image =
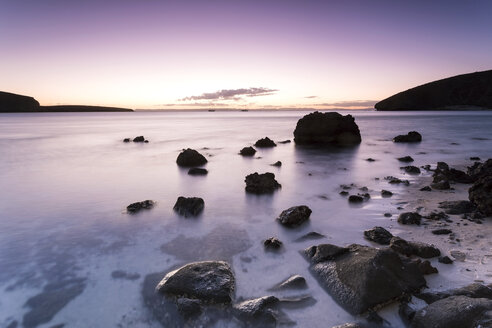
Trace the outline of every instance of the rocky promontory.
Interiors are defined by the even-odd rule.
[[[408,110],[459,110],[482,109],[492,109],[492,70],[472,73],[455,76],[421,85],[396,94],[375,104],[375,108],[379,111]]]

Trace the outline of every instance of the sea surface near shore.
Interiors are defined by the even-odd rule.
[[[361,131],[362,145],[348,149],[315,149],[295,146],[293,142],[257,152],[253,159],[239,156],[239,150],[266,136],[276,141],[291,139],[296,123],[307,112],[177,112],[0,114],[0,327],[21,319],[31,309],[24,305],[28,299],[43,292],[45,285],[80,277],[83,290],[42,327],[65,323],[67,327],[160,327],[143,304],[141,291],[144,277],[150,273],[170,271],[178,265],[197,260],[225,259],[231,262],[236,275],[236,298],[251,298],[271,294],[266,290],[294,273],[306,277],[309,288],[301,293],[312,295],[317,302],[310,307],[289,310],[287,314],[300,327],[328,327],[357,319],[338,306],[309,273],[308,263],[298,251],[319,243],[347,244],[358,243],[377,246],[363,239],[363,231],[377,225],[407,239],[435,243],[446,256],[454,249],[468,254],[465,261],[447,265],[431,261],[441,273],[427,277],[429,288],[440,289],[464,285],[477,280],[492,283],[492,223],[459,225],[459,216],[453,216],[453,230],[461,242],[430,234],[430,227],[401,226],[396,221],[399,212],[418,209],[425,214],[436,208],[438,201],[467,199],[467,186],[457,184],[452,191],[420,192],[419,188],[430,183],[430,171],[417,176],[405,174],[397,157],[411,155],[418,166],[444,161],[458,169],[474,163],[469,158],[474,155],[486,159],[492,157],[492,112],[341,112],[353,114]],[[256,196],[244,193],[244,176],[254,172],[273,172],[283,188],[271,195]],[[182,148],[194,148],[206,156],[208,176],[191,176],[176,164],[176,158]],[[285,229],[274,220],[282,210],[295,205],[308,205],[313,211],[309,223],[295,229]],[[205,200],[204,213],[196,218],[183,218],[174,213],[172,208],[178,196],[198,196]],[[342,184],[356,184],[349,193],[358,193],[357,187],[368,187],[371,199],[355,207],[339,194]],[[124,211],[128,204],[146,199],[158,201],[154,209],[133,216]],[[391,140],[395,135],[419,130],[424,140],[417,144],[395,144]],[[264,251],[262,240],[275,235],[284,243],[284,249],[278,253]],[[393,306],[379,313],[395,327],[402,325]],[[327,238],[314,241],[294,242],[297,238],[311,231],[322,233]],[[390,175],[410,180],[411,186],[389,185],[384,177]],[[122,143],[123,138],[144,135],[149,143]],[[114,279],[111,273],[118,269],[134,275],[134,279]],[[393,191],[393,198],[381,198],[381,189]],[[277,161],[282,161],[282,168],[270,166]],[[392,218],[383,217],[383,213],[392,213]],[[280,295],[300,295],[298,291]]]

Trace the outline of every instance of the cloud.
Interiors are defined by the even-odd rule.
[[[239,101],[243,99],[242,97],[252,97],[272,95],[279,91],[275,89],[264,88],[260,87],[261,88],[252,88],[230,89],[226,89],[211,93],[204,93],[198,96],[189,96],[178,100],[181,101],[194,101],[207,100],[211,101],[220,100],[224,100]]]
[[[318,98],[318,96],[313,96],[315,95],[311,96],[307,96],[303,98],[310,99]]]
[[[374,105],[380,100],[355,100],[353,101],[345,101],[330,103],[312,104],[315,106],[338,107],[342,108],[357,107],[374,107]]]

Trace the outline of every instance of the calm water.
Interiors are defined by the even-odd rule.
[[[470,156],[491,157],[492,141],[492,112],[457,112],[395,113],[361,112],[354,114],[364,140],[360,146],[349,150],[317,150],[298,148],[292,143],[257,152],[258,158],[243,158],[236,153],[265,135],[277,141],[291,139],[297,121],[305,112],[197,112],[179,113],[1,114],[0,122],[0,326],[6,326],[15,320],[21,325],[23,316],[31,309],[24,303],[48,286],[69,280],[82,282],[76,295],[44,327],[65,323],[67,327],[159,327],[144,307],[141,294],[143,279],[147,274],[169,270],[179,264],[202,259],[230,259],[237,278],[236,297],[250,298],[270,294],[266,290],[292,274],[301,274],[307,279],[309,288],[305,293],[311,294],[318,302],[312,306],[288,311],[288,316],[302,327],[328,327],[354,320],[323,291],[308,271],[308,264],[298,252],[311,245],[326,242],[342,245],[355,242],[366,244],[361,231],[376,225],[389,226],[389,219],[381,215],[386,212],[397,213],[395,203],[405,199],[405,187],[393,186],[373,178],[391,175],[413,179],[403,175],[396,157],[410,155],[416,159],[414,165],[435,164],[438,160],[468,165]],[[254,172],[274,172],[283,188],[271,196],[251,196],[244,192],[244,176]],[[191,177],[174,163],[180,150],[188,147],[197,149],[208,157],[208,176]],[[313,210],[309,224],[293,230],[282,229],[274,220],[283,209],[303,203]],[[179,195],[203,197],[206,209],[198,219],[184,219],[173,212],[172,208]],[[369,187],[372,199],[362,206],[352,207],[338,194],[343,183]],[[124,211],[127,204],[151,198],[159,203],[153,210],[131,216]],[[390,141],[395,135],[418,129],[425,140],[417,145],[394,144]],[[264,252],[262,240],[274,235],[284,241],[285,250],[278,254]],[[298,237],[314,229],[328,237],[321,241],[292,242]],[[123,143],[122,138],[143,135],[151,141],[147,144]],[[111,273],[117,269],[136,275],[133,280],[112,278]],[[395,327],[402,324],[393,312],[382,313]],[[387,200],[378,196],[382,188],[394,191],[396,196]],[[452,282],[469,281],[457,274],[440,276]],[[269,165],[279,160],[284,164],[280,169]],[[364,160],[369,157],[377,159],[373,164]]]

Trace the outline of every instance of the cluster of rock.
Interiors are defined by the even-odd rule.
[[[135,142],[136,143],[148,143],[149,141],[144,138],[146,137],[142,136],[138,136],[134,138],[133,137],[133,141],[131,138],[127,138],[123,139],[123,142],[128,143],[131,141]]]

